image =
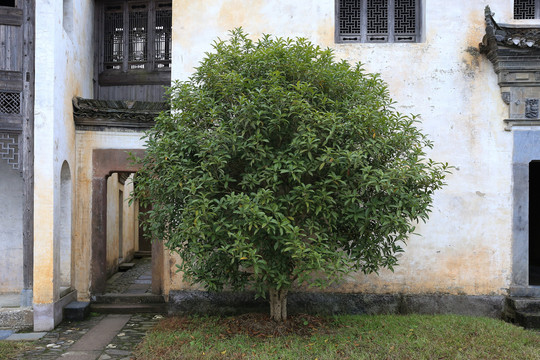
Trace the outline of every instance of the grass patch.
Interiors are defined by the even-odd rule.
[[[35,342],[29,341],[8,341],[0,340],[0,359],[13,359],[17,356],[32,348]]]
[[[292,320],[296,325],[295,333],[287,332],[277,336],[266,333],[256,333],[251,329],[240,331],[237,318],[199,317],[186,318],[174,317],[163,320],[147,335],[134,354],[136,360],[203,359],[341,359],[529,359],[540,359],[540,333],[526,330],[496,319],[450,315],[411,315],[407,316],[393,315],[372,316],[341,316],[314,321],[313,317],[297,317]]]

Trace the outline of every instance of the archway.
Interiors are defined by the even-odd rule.
[[[92,156],[93,169],[92,184],[92,249],[91,272],[91,284],[90,291],[94,294],[100,294],[104,293],[108,276],[107,255],[107,231],[108,227],[107,218],[107,205],[112,202],[108,200],[107,182],[111,174],[116,177],[136,172],[139,168],[131,162],[129,153],[139,157],[144,156],[144,150],[138,149],[94,149]],[[162,245],[159,241],[152,244],[152,293],[161,295],[162,285]],[[116,191],[114,195],[116,204],[119,208],[119,193]],[[119,251],[118,247],[115,247],[113,256],[118,257]],[[124,201],[127,194],[122,194]],[[118,229],[118,223],[115,228]]]

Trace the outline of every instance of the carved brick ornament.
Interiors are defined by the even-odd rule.
[[[511,100],[511,93],[509,92],[502,92],[502,94],[501,95],[503,100],[506,105],[509,105]]]
[[[526,99],[526,104],[525,117],[529,119],[536,119],[538,118],[539,108],[539,99],[528,99],[530,98]]]

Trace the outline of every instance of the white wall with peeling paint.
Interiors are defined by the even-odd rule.
[[[75,133],[71,101],[74,96],[92,97],[93,87],[93,12],[94,2],[90,0],[77,0],[61,1],[41,0],[36,2],[36,39],[35,118],[35,148],[34,249],[34,304],[51,304],[58,300],[60,295],[60,244],[59,240],[62,221],[60,203],[61,167],[65,160],[73,170],[75,158]],[[42,330],[51,326],[43,325]],[[71,180],[76,175],[72,171]],[[69,21],[70,25],[63,22]]]
[[[362,63],[366,71],[381,74],[400,112],[419,114],[422,128],[436,144],[428,154],[433,160],[447,162],[456,167],[447,179],[448,186],[436,194],[430,221],[417,225],[418,236],[411,236],[395,272],[381,271],[379,275],[354,274],[344,283],[327,291],[337,291],[472,294],[504,294],[510,285],[512,227],[511,176],[512,135],[504,130],[503,120],[509,111],[503,102],[492,65],[477,49],[485,32],[484,9],[488,1],[424,1],[424,41],[419,43],[383,44],[336,44],[334,38],[335,2],[331,1],[299,0],[294,2],[286,1],[212,0],[201,2],[175,0],[173,7],[173,79],[187,79],[217,37],[226,38],[229,30],[240,26],[255,39],[266,33],[287,37],[302,36],[321,46],[333,48],[337,58]],[[489,2],[498,19],[505,22],[538,24],[538,21],[513,21],[512,2],[497,0]],[[177,275],[172,281],[172,289],[187,288]]]
[[[418,235],[411,236],[395,272],[381,271],[379,275],[353,274],[343,283],[327,291],[475,294],[504,294],[510,284],[512,231],[511,133],[504,130],[503,121],[509,110],[502,100],[492,64],[478,52],[478,45],[484,34],[484,11],[487,1],[424,1],[424,42],[409,44],[338,44],[334,42],[335,2],[315,0],[209,0],[201,1],[173,0],[173,79],[187,80],[216,37],[226,38],[229,30],[241,26],[255,39],[266,33],[287,37],[302,36],[321,46],[333,48],[337,58],[362,63],[366,71],[379,73],[386,82],[400,112],[420,114],[421,126],[436,144],[429,154],[432,159],[449,163],[456,168],[447,180],[449,186],[437,193],[429,222],[417,226]],[[63,161],[69,164],[73,185],[73,242],[74,284],[82,301],[90,299],[91,211],[92,151],[98,148],[121,149],[139,148],[144,146],[137,133],[75,131],[71,101],[74,96],[93,98],[94,41],[93,36],[94,0],[36,1],[35,181],[34,254],[34,304],[49,304],[59,299],[55,259],[60,251],[54,246],[56,229],[60,228],[60,174]],[[164,264],[165,291],[190,288],[176,272],[175,257],[171,256]],[[540,25],[539,21],[512,21],[512,1],[494,0],[488,2],[500,22]],[[64,15],[64,3],[69,13]]]

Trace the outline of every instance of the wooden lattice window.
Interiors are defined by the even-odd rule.
[[[172,34],[172,1],[149,0],[151,1],[107,1],[102,3],[101,21],[102,25],[98,36],[100,41],[100,83],[114,82],[118,81],[118,74],[132,75],[131,80],[132,84],[145,83],[159,83],[168,76],[160,76],[159,72],[170,72],[171,64]],[[130,79],[126,78],[121,84],[130,84]]]
[[[540,0],[514,0],[514,19],[536,19],[540,18]]]
[[[22,101],[20,92],[10,92],[0,91],[0,114],[9,115],[16,115],[21,113],[21,103]]]
[[[336,0],[336,41],[345,43],[348,42],[369,42],[373,43],[400,42],[420,42],[421,20],[421,10],[420,6],[421,0]]]

